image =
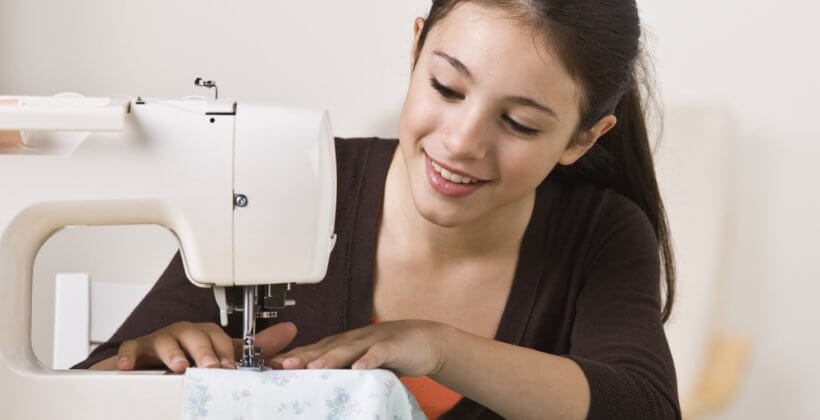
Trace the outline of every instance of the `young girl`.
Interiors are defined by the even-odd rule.
[[[270,326],[261,320],[257,340],[272,367],[284,369],[321,368],[392,369],[404,379],[431,418],[549,418],[656,419],[680,417],[673,364],[662,327],[672,305],[674,274],[665,219],[654,175],[639,92],[640,24],[634,0],[434,0],[428,19],[415,19],[411,78],[401,118],[398,141],[370,139],[337,140],[338,190],[336,229],[339,238],[323,282],[294,288],[298,305],[282,312],[285,322]],[[192,363],[202,367],[233,367],[242,320],[234,318],[228,331],[215,324],[218,312],[211,292],[188,283],[178,254],[151,292],[110,340],[77,367],[126,370],[164,365],[179,373]]]

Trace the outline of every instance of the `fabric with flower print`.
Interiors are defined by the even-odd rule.
[[[183,383],[183,418],[187,420],[226,419],[325,419],[332,420],[365,419],[420,420],[426,418],[414,397],[391,371],[379,369],[373,370],[300,370],[288,371],[267,369],[262,372],[235,370],[188,368],[184,376]]]

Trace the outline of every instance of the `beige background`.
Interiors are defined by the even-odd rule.
[[[818,3],[790,0],[776,1],[639,0],[656,57],[658,78],[668,110],[684,109],[717,110],[735,134],[714,147],[728,151],[725,169],[729,213],[721,227],[721,271],[727,293],[709,313],[714,326],[745,332],[755,343],[745,379],[732,406],[712,418],[727,419],[812,418],[820,382],[820,339],[816,327],[820,272],[816,239],[820,234],[818,189],[820,146],[816,120],[820,59],[813,44],[820,36],[814,17],[820,15]],[[393,136],[408,76],[412,18],[427,10],[428,0],[284,1],[147,0],[143,1],[79,0],[68,2],[36,0],[0,0],[0,94],[48,95],[70,90],[88,95],[179,96],[210,93],[192,85],[193,78],[201,75],[219,82],[221,96],[284,104],[320,106],[329,109],[336,136],[372,135]],[[49,281],[57,271],[79,271],[92,259],[92,277],[125,282],[153,282],[173,251],[174,238],[156,229],[139,232],[109,230],[81,233],[74,229],[60,232],[44,247],[38,260],[33,341],[39,356],[47,362],[49,345]],[[676,319],[683,319],[696,302],[712,298],[683,294]],[[152,263],[138,261],[126,271],[119,268],[124,255],[139,255]],[[672,335],[673,347],[686,348],[682,341],[703,340],[703,336]],[[697,148],[686,155],[693,165],[699,165]],[[704,225],[687,220],[690,230]]]

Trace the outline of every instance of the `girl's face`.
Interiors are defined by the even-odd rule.
[[[580,119],[580,90],[542,36],[537,36],[525,25],[518,23],[495,10],[465,2],[458,6],[431,29],[415,64],[400,121],[400,146],[415,207],[425,219],[440,226],[451,227],[484,220],[494,215],[508,215],[510,210],[530,203],[535,189],[547,176],[557,163],[570,164],[582,155],[590,145],[568,146]],[[419,18],[416,22],[416,43],[423,21]]]

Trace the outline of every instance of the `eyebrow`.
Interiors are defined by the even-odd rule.
[[[508,101],[524,106],[530,107],[547,113],[557,119],[559,118],[558,114],[548,106],[543,105],[528,97],[516,96],[513,96],[504,98]],[[468,68],[459,60],[439,50],[435,50],[433,54],[444,59],[460,73],[473,82],[474,78]]]
[[[513,97],[506,97],[507,100],[517,104],[534,108],[540,110],[549,114],[558,120],[559,118],[558,114],[554,110],[531,99],[526,97],[515,96]]]
[[[459,60],[439,50],[435,50],[433,54],[445,59],[447,61],[460,73],[469,79],[473,81],[473,77],[468,68]]]

